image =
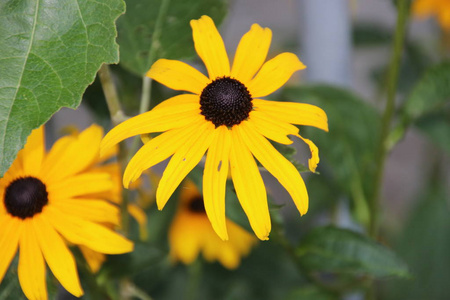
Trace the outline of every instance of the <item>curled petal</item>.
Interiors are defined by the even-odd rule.
[[[244,123],[239,127],[242,135],[243,139],[250,150],[261,164],[284,186],[291,196],[299,211],[302,215],[306,213],[308,209],[308,194],[304,182],[296,168],[267,141],[263,136],[256,134]]]

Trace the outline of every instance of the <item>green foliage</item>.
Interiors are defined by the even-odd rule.
[[[336,300],[339,298],[334,295],[319,289],[317,287],[313,286],[307,286],[300,288],[293,291],[285,300]]]
[[[415,122],[415,126],[421,131],[432,141],[438,146],[449,154],[450,154],[450,109],[446,109],[445,111],[439,112],[433,114],[429,114],[420,118]]]
[[[307,235],[297,250],[298,255],[302,265],[311,272],[327,272],[339,274],[348,274],[356,276],[369,276],[378,278],[387,276],[408,277],[409,273],[408,269],[405,263],[401,260],[389,249],[361,234],[348,230],[328,226],[315,229]]]
[[[388,286],[383,294],[382,299],[393,300],[401,299],[418,300],[426,299],[441,300],[450,299],[450,290],[448,286],[448,278],[450,278],[450,223],[448,201],[449,195],[446,190],[447,186],[437,180],[433,179],[430,183],[425,192],[421,195],[420,200],[409,219],[404,225],[400,236],[396,236],[398,253],[404,258],[410,267],[413,278],[410,280],[396,280],[386,284]]]
[[[57,111],[62,107],[76,108],[79,104],[84,90],[93,80],[102,63],[114,63],[118,61],[118,48],[114,41],[116,34],[114,22],[124,10],[124,3],[120,0],[112,0],[105,3],[91,0],[37,1],[18,1],[8,0],[0,2],[0,120],[0,176],[6,171],[25,142],[32,129],[36,128],[43,124]]]
[[[331,180],[335,182],[340,188],[342,194],[352,197],[357,219],[364,224],[368,221],[368,209],[366,205],[366,198],[370,191],[373,174],[375,168],[373,159],[380,126],[380,118],[376,110],[359,97],[344,89],[323,85],[314,85],[286,89],[282,98],[290,101],[310,103],[319,106],[327,113],[330,131],[329,133],[309,127],[303,130],[318,146],[321,159],[318,171],[325,176],[331,176]]]
[[[397,128],[397,135],[392,137],[394,141],[402,136],[404,132],[411,123],[419,129],[437,145],[450,154],[450,62],[444,62],[444,63],[431,67],[423,76],[413,88],[406,100],[402,110],[402,121]]]
[[[132,0],[127,0],[127,13],[120,18],[117,23],[118,27],[118,42],[121,48],[121,64],[130,71],[141,76],[145,74],[150,68],[153,62],[160,58],[175,59],[189,58],[195,54],[192,38],[192,32],[189,24],[190,20],[198,18],[205,14],[209,15],[215,22],[216,26],[220,24],[226,13],[226,2],[222,0],[154,0],[150,1]]]
[[[449,109],[450,91],[450,62],[445,62],[429,69],[419,81],[412,90],[405,103],[403,109],[403,116],[409,120],[415,120],[422,116],[432,112],[439,111],[443,109]]]

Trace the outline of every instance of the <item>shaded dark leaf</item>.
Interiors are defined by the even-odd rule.
[[[379,278],[389,276],[403,277],[404,278],[409,276],[409,272],[406,264],[395,255],[391,250],[360,234],[349,230],[328,226],[315,229],[310,232],[306,238],[302,241],[297,253],[302,265],[311,272],[324,272],[338,274],[348,274],[356,276],[369,276]]]

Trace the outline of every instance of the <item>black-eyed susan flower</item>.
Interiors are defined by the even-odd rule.
[[[413,4],[412,10],[414,15],[420,18],[426,18],[431,16],[435,16],[437,18],[440,25],[445,31],[450,31],[450,1],[446,0],[416,0]]]
[[[288,190],[301,215],[308,210],[308,194],[304,183],[297,169],[273,147],[267,139],[284,144],[291,144],[288,134],[300,137],[298,128],[292,124],[313,126],[328,131],[327,118],[322,109],[309,104],[278,102],[259,99],[276,91],[297,71],[305,68],[295,54],[283,53],[264,63],[271,40],[271,30],[254,24],[240,41],[231,69],[223,41],[211,18],[204,16],[197,20],[191,20],[195,49],[205,64],[210,78],[181,61],[162,59],[156,61],[146,75],[172,89],[190,92],[167,99],[150,111],[132,118],[118,125],[109,132],[102,142],[102,151],[133,135],[156,132],[165,132],[148,142],[136,153],[127,166],[123,180],[125,187],[138,178],[142,172],[165,159],[172,157],[162,176],[157,189],[156,199],[158,207],[162,209],[176,188],[207,151],[203,180],[203,193],[206,212],[216,233],[224,240],[228,239],[225,214],[225,187],[227,176],[230,171],[238,198],[256,235],[263,240],[268,239],[271,226],[265,187],[254,157]],[[310,147],[312,155],[308,165],[314,171],[319,160],[317,147],[309,140],[303,139]]]
[[[257,241],[255,237],[239,226],[230,220],[226,219],[226,223],[229,233],[229,240],[225,241],[221,240],[212,228],[205,211],[203,197],[192,182],[188,181],[183,185],[180,194],[180,201],[178,209],[170,228],[169,232],[170,256],[173,261],[180,261],[185,264],[190,264],[196,260],[201,252],[206,260],[211,262],[218,261],[225,267],[229,269],[234,269],[238,267],[242,257],[248,254]]]
[[[117,254],[133,251],[133,243],[102,225],[102,223],[117,223],[118,217],[117,207],[95,196],[113,188],[113,184],[110,174],[103,172],[91,172],[91,168],[98,158],[98,149],[103,132],[99,126],[92,126],[76,136],[67,136],[59,139],[47,154],[44,144],[43,128],[35,129],[29,137],[26,144],[0,182],[0,282],[12,260],[19,249],[18,278],[24,294],[30,299],[47,299],[46,278],[46,262],[53,274],[65,289],[75,296],[81,296],[83,292],[79,280],[75,260],[67,245],[66,240],[72,244],[79,245],[100,253]]]

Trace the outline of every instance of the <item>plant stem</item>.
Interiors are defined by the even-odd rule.
[[[397,2],[398,10],[396,28],[393,49],[388,73],[387,102],[382,119],[381,130],[376,156],[376,164],[377,168],[375,172],[373,196],[369,199],[369,203],[371,214],[371,218],[369,226],[369,235],[375,238],[377,236],[379,213],[379,200],[380,196],[385,163],[387,155],[388,149],[386,144],[390,129],[395,107],[395,100],[398,82],[399,73],[404,43],[407,22],[409,14],[410,0],[398,0]]]
[[[200,258],[197,258],[196,261],[195,261],[188,266],[189,279],[188,280],[186,292],[186,299],[189,300],[194,300],[198,298],[199,285],[200,285],[202,274],[202,262]]]
[[[156,19],[154,31],[152,37],[151,46],[150,46],[148,59],[149,65],[153,64],[155,59],[157,50],[160,48],[160,39],[162,31],[163,23],[169,7],[170,0],[162,0],[161,6],[160,6],[157,19]],[[150,105],[151,83],[152,81],[150,77],[144,76],[143,79],[143,85],[141,98],[140,109],[139,113],[141,114],[145,112],[149,109]]]
[[[125,120],[126,118],[123,112],[120,104],[115,86],[113,81],[109,67],[107,64],[103,64],[98,72],[102,87],[105,97],[110,114],[112,122],[114,126]]]
[[[151,44],[149,51],[148,60],[149,65],[153,64],[156,56],[156,53],[160,46],[160,37],[162,32],[163,22],[169,8],[170,0],[162,0],[161,6],[160,6],[157,18],[155,22],[155,26],[152,37]],[[142,91],[141,95],[140,104],[139,114],[146,112],[150,108],[151,102],[151,91],[152,79],[144,75],[142,82]],[[135,137],[133,141],[129,151],[130,158],[135,153],[137,148],[139,144],[139,137]]]
[[[116,89],[108,65],[103,64],[98,73],[107,104],[110,114],[113,127],[124,121],[126,117],[122,110]],[[128,204],[128,195],[125,190],[122,193],[122,201],[120,206],[121,214],[122,225],[122,229],[126,234],[128,231],[129,217],[127,208]],[[125,169],[126,161],[126,151],[124,143],[120,143],[119,146],[118,160],[122,171]]]

